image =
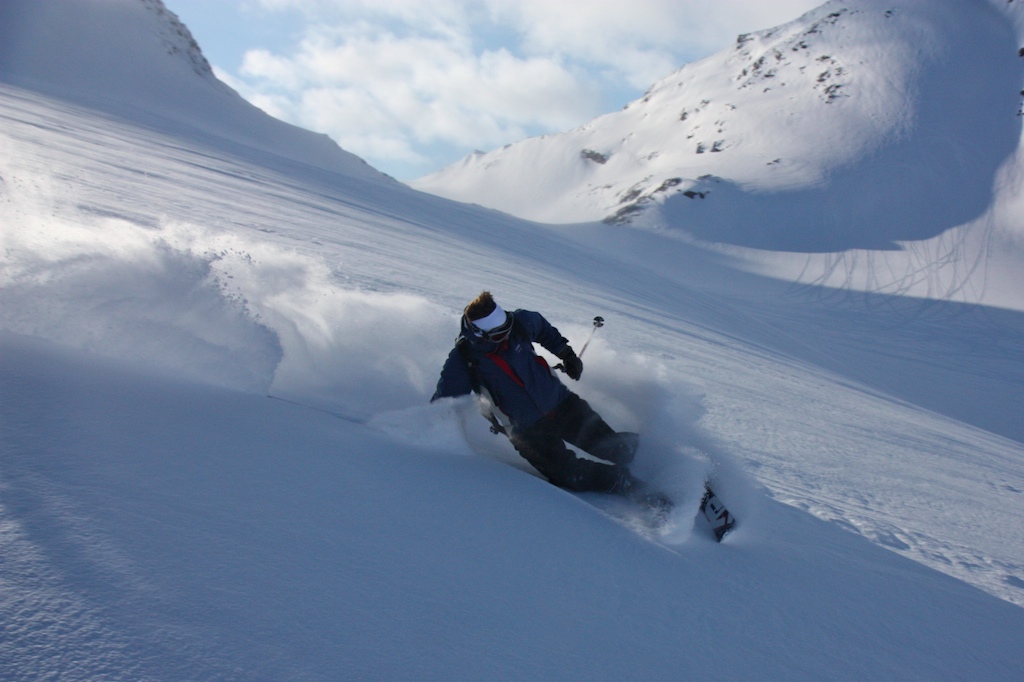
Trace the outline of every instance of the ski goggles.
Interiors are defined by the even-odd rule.
[[[507,339],[511,331],[513,324],[513,316],[497,307],[494,312],[482,319],[474,321],[466,319],[471,329],[476,336],[488,341],[498,343],[502,342]]]

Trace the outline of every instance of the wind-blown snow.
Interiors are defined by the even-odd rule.
[[[176,70],[174,95],[150,94],[143,111],[121,105],[139,93],[110,86],[99,109],[38,65],[0,73],[0,631],[0,676],[4,679],[681,679],[1014,679],[1024,662],[1024,438],[1024,316],[1010,309],[786,284],[748,271],[749,262],[654,232],[597,224],[554,228],[420,194],[356,164],[303,163],[293,134],[239,100],[221,100],[191,53],[154,50],[137,57],[133,69]],[[644,434],[636,469],[677,498],[679,507],[664,532],[646,531],[614,500],[565,493],[540,480],[478,416],[470,400],[427,403],[465,302],[486,286],[507,306],[540,309],[578,346],[598,313],[608,320],[587,351],[579,391],[617,427]],[[719,546],[696,517],[703,477],[710,473],[742,523]],[[80,3],[81,19],[108,11],[156,36],[173,23],[157,3]],[[95,20],[78,39],[118,50],[123,22]],[[221,101],[223,118],[151,117],[171,100],[184,111]],[[247,141],[237,131],[258,129],[268,136]],[[2,6],[35,13],[36,2]]]

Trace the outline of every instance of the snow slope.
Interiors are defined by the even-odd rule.
[[[683,68],[653,85],[643,98],[572,131],[526,140],[486,154],[475,154],[412,185],[455,200],[478,203],[529,219],[565,223],[602,220],[671,229],[707,242],[760,250],[744,254],[768,272],[787,279],[874,291],[983,302],[1024,309],[1024,279],[1014,273],[1022,253],[1020,179],[1024,173],[1020,136],[1024,63],[1018,53],[1024,43],[1024,7],[1000,0],[874,1],[851,3],[834,0],[783,26],[738,36],[735,46]],[[853,252],[861,260],[833,255]]]
[[[748,271],[742,259],[658,234],[603,225],[548,227],[421,194],[353,165],[304,164],[288,149],[290,130],[247,143],[237,135],[247,119],[222,131],[147,112],[173,105],[198,112],[221,95],[189,88],[206,78],[190,68],[179,71],[184,98],[154,94],[143,110],[96,108],[41,70],[31,81],[0,74],[0,674],[3,679],[680,679],[1014,679],[1024,658],[1024,450],[1024,317],[1013,310],[789,285]],[[426,404],[466,299],[488,286],[508,305],[540,309],[579,345],[596,313],[608,321],[587,352],[579,391],[616,426],[644,433],[637,469],[681,502],[667,530],[652,535],[605,499],[566,494],[533,475],[464,400]],[[742,523],[721,546],[695,518],[702,477],[711,472]],[[138,70],[167,69],[184,54],[155,51],[137,59]],[[116,53],[122,34],[94,25],[90,39]],[[136,16],[138,5],[125,2],[82,5]],[[109,102],[135,97],[110,83]]]

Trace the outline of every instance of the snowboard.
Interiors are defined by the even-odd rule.
[[[721,542],[724,536],[734,527],[736,522],[733,516],[713,491],[709,483],[705,481],[705,492],[701,500],[700,511],[708,521],[717,541]]]

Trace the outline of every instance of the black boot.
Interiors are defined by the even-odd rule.
[[[593,455],[603,460],[622,466],[630,464],[635,457],[639,444],[639,434],[628,432],[620,432],[602,440],[588,452]]]

